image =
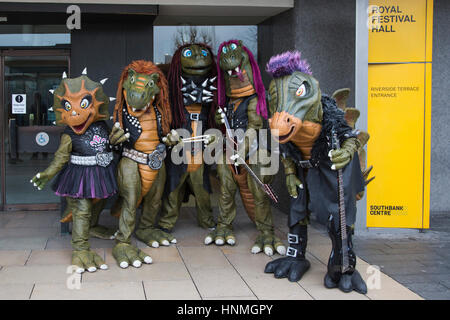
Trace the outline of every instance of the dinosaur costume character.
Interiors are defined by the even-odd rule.
[[[157,246],[157,242],[153,237],[155,219],[160,207],[166,176],[164,161],[166,154],[166,147],[160,140],[169,130],[171,119],[168,97],[168,87],[166,78],[158,67],[151,62],[140,60],[134,61],[123,70],[117,89],[117,99],[114,111],[114,117],[125,131],[130,134],[129,141],[123,144],[122,157],[118,166],[117,178],[119,189],[119,197],[112,209],[112,215],[120,215],[119,228],[116,238],[116,244],[113,250],[113,255],[120,267],[126,268],[131,264],[135,267],[140,267],[142,262],[151,263],[152,258],[131,244],[131,236],[135,228],[137,209],[142,202],[143,206],[142,215],[135,235],[142,241],[150,246]]]
[[[50,165],[46,170],[35,175],[31,181],[40,191],[46,183],[58,174],[53,184],[53,188],[56,194],[66,198],[69,211],[73,220],[72,237],[72,265],[79,267],[76,271],[80,273],[86,270],[93,272],[98,268],[107,270],[107,266],[99,255],[90,249],[88,240],[90,227],[98,221],[98,215],[105,199],[115,194],[118,190],[115,175],[112,150],[110,144],[115,145],[124,142],[128,137],[118,125],[114,126],[111,133],[105,121],[109,118],[108,109],[109,99],[103,91],[102,83],[94,82],[87,77],[85,68],[82,76],[70,80],[64,72],[62,82],[54,92],[54,107],[57,125],[66,125],[59,147]]]
[[[183,128],[190,132],[192,138],[201,136],[214,122],[214,115],[216,108],[216,97],[213,92],[216,88],[216,66],[212,52],[208,45],[200,43],[183,44],[177,49],[173,56],[168,74],[171,108],[173,116],[172,129]],[[169,241],[174,241],[173,235],[169,234],[177,221],[182,202],[191,192],[195,197],[198,224],[201,228],[215,228],[210,200],[211,188],[209,178],[209,167],[203,163],[202,142],[196,142],[182,145],[187,149],[186,161],[180,164],[174,164],[169,156],[166,160],[167,176],[165,196],[163,200],[161,216],[159,222],[160,230],[156,230],[153,236],[160,244],[169,244]],[[180,139],[176,139],[170,132],[163,140],[170,146],[180,143]]]
[[[364,181],[357,152],[360,144],[355,133],[345,120],[344,113],[336,105],[335,100],[321,94],[318,81],[313,77],[306,61],[300,59],[300,52],[288,52],[272,57],[267,65],[267,71],[274,77],[269,86],[269,108],[271,115],[269,122],[272,134],[279,140],[282,159],[285,169],[287,189],[292,197],[288,223],[289,228],[287,257],[275,260],[266,265],[265,272],[274,274],[277,279],[287,277],[291,281],[298,281],[311,265],[305,257],[307,242],[307,226],[310,212],[328,218],[328,230],[333,246],[324,283],[327,288],[339,287],[344,292],[356,291],[362,293],[367,293],[367,288],[356,268],[356,256],[353,251],[352,235],[356,214],[356,195],[364,190]],[[341,272],[338,257],[346,253],[348,268]],[[345,222],[340,226],[341,209],[345,209]],[[334,149],[331,142],[338,140],[341,145],[340,149]],[[336,170],[342,175],[342,180],[338,181]],[[338,185],[342,186],[342,194],[338,194]],[[335,250],[341,244],[341,250]],[[346,236],[345,247],[343,240]]]
[[[244,46],[241,41],[231,40],[220,45],[218,55],[218,103],[221,108],[216,115],[216,123],[222,123],[222,117],[227,117],[231,129],[246,131],[250,129],[258,130],[263,127],[263,118],[267,118],[267,112],[265,96],[265,91],[258,66],[250,50]],[[273,255],[275,249],[279,254],[284,254],[286,249],[280,240],[274,236],[274,232],[270,202],[269,198],[252,177],[242,166],[236,168],[227,161],[224,154],[223,163],[217,165],[218,174],[220,182],[219,213],[217,229],[208,234],[205,240],[206,244],[214,243],[222,246],[225,242],[231,245],[235,244],[235,237],[233,233],[232,224],[236,216],[235,193],[239,190],[246,210],[260,232],[252,249],[252,253],[260,253],[263,249],[266,255]],[[243,146],[246,159],[251,149],[258,151],[257,139],[247,139],[243,141],[238,141],[239,145]],[[266,183],[273,177],[269,176],[261,176],[261,164],[249,164],[252,171],[256,173],[262,182]]]

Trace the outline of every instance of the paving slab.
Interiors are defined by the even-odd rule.
[[[144,300],[145,296],[143,286],[141,282],[109,282],[91,283],[86,283],[82,282],[79,289],[70,289],[64,284],[46,284],[44,283],[36,284],[33,290],[31,297],[32,300],[83,300]]]
[[[146,296],[148,300],[201,300],[200,295],[195,286],[192,280],[155,280],[151,281],[143,281]]]
[[[109,269],[107,270],[99,270],[94,273],[83,273],[83,282],[107,282],[113,280],[117,282],[133,282],[155,280],[188,280],[190,277],[183,263],[167,262],[156,262],[152,264],[144,264],[139,268],[137,268],[130,266],[126,269],[122,269],[114,263],[107,262]]]
[[[32,250],[19,250],[15,251],[9,250],[1,250],[0,253],[0,266],[4,266],[25,265],[26,262],[30,255],[31,251]]]
[[[40,265],[36,265],[34,266],[11,266],[3,267],[0,271],[0,285],[7,284],[34,284],[41,283],[64,284],[70,275],[70,270],[68,273],[68,266],[62,265],[50,265],[46,266]]]
[[[249,287],[235,270],[231,267],[215,268],[208,267],[206,268],[197,268],[189,271],[193,279],[202,298],[214,298],[234,296],[240,296],[245,297],[252,296],[253,294]]]
[[[35,284],[20,284],[15,283],[11,284],[0,284],[0,300],[27,300],[30,298],[34,285]]]
[[[26,264],[30,266],[39,265],[64,265],[68,266],[71,265],[72,254],[72,250],[33,250]],[[104,258],[104,249],[92,249],[103,258]]]
[[[18,238],[12,237],[14,238],[0,238],[0,250],[20,250],[18,251],[28,250],[41,249],[41,250],[45,249],[49,237],[28,237]]]

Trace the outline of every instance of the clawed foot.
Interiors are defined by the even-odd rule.
[[[95,252],[91,250],[72,251],[72,265],[77,266],[76,273],[82,273],[86,270],[89,272],[95,272],[98,268],[104,270],[108,269],[108,267],[105,263],[103,259]]]
[[[216,245],[220,246],[225,244],[226,243],[230,245],[235,245],[236,241],[236,239],[233,232],[230,228],[224,227],[217,227],[217,228],[211,231],[205,238],[204,242],[207,246],[208,245],[214,242]]]
[[[157,248],[161,245],[168,246],[171,244],[176,244],[177,240],[169,233],[157,228],[149,228],[147,229],[140,229],[136,231],[136,235],[138,239],[145,243],[149,246]]]
[[[330,289],[338,287],[342,292],[348,293],[354,290],[359,293],[363,294],[367,294],[367,288],[366,284],[357,270],[356,270],[351,274],[343,274],[338,282],[333,281],[329,274],[327,273],[324,279],[324,283],[325,287]]]
[[[271,256],[274,254],[274,249],[281,255],[285,255],[286,251],[286,247],[284,245],[277,237],[272,234],[259,234],[251,250],[252,253],[255,254],[259,253],[263,250],[266,255]]]
[[[143,262],[147,264],[152,264],[152,258],[147,254],[135,247],[129,244],[125,243],[118,243],[113,249],[112,253],[115,259],[121,268],[127,268],[130,264],[137,268],[141,266]]]
[[[288,278],[289,281],[294,282],[298,282],[310,267],[310,262],[304,258],[284,257],[285,258],[280,258],[270,262],[266,266],[264,272],[267,273],[274,273],[275,278]]]
[[[117,231],[110,229],[100,225],[98,225],[91,227],[89,230],[89,236],[101,239],[110,240],[114,240],[116,235]]]

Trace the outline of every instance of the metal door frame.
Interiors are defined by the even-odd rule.
[[[6,204],[6,155],[4,141],[5,133],[7,125],[5,115],[5,109],[4,105],[5,101],[4,64],[6,56],[16,57],[27,56],[67,56],[68,68],[67,72],[70,77],[70,49],[10,49],[0,49],[0,130],[0,160],[1,164],[0,173],[1,199],[1,211],[25,211],[58,210],[60,207],[60,203],[55,203],[19,204]]]

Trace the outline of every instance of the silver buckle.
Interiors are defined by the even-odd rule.
[[[164,160],[166,156],[166,148],[164,144],[160,143],[152,153],[148,155],[148,162],[147,162],[149,167],[154,170],[159,170],[162,166]]]
[[[288,243],[291,244],[299,244],[299,239],[298,235],[294,234],[288,233]]]
[[[286,256],[295,257],[297,256],[297,249],[290,247],[288,247],[286,252]]]
[[[199,118],[200,114],[198,113],[190,113],[190,120],[199,121]]]
[[[103,152],[101,153],[97,153],[95,157],[97,165],[104,167],[106,167],[112,162],[113,158],[113,157],[112,153],[109,153]]]

